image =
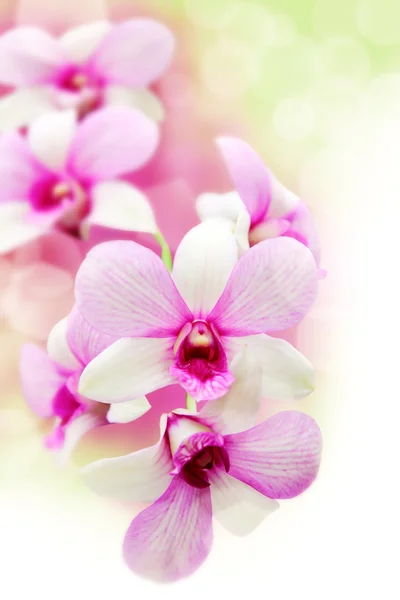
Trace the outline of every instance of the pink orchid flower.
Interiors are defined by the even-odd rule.
[[[320,258],[320,246],[313,220],[307,207],[296,195],[283,186],[266,166],[261,158],[246,142],[234,137],[219,137],[217,143],[236,189],[236,191],[220,194],[209,193],[200,195],[197,201],[197,211],[201,220],[218,217],[223,218],[236,225],[236,233],[240,247],[245,251],[250,246],[267,239],[282,236],[293,238],[310,248],[318,265]]]
[[[137,419],[151,408],[146,398],[136,398],[134,402],[128,402],[110,407],[90,400],[81,396],[78,392],[79,377],[86,365],[103,350],[115,341],[115,337],[103,335],[88,326],[75,307],[68,317],[59,322],[51,331],[48,341],[47,352],[33,344],[25,344],[22,348],[20,362],[20,372],[24,398],[31,409],[40,417],[54,417],[56,421],[53,431],[45,441],[47,447],[60,452],[61,460],[67,460],[81,437],[89,430],[110,423],[123,423]]]
[[[56,227],[73,234],[86,237],[91,226],[96,225],[118,229],[155,233],[157,229],[150,204],[141,192],[131,185],[116,178],[139,168],[150,159],[156,149],[158,141],[158,130],[154,122],[137,110],[120,107],[107,107],[88,116],[83,122],[77,123],[74,111],[53,112],[43,116],[33,123],[26,138],[15,132],[3,134],[0,139],[0,184],[2,192],[0,202],[0,253],[6,253]]]
[[[292,498],[300,494],[312,484],[318,472],[322,444],[319,427],[311,417],[296,411],[281,412],[254,427],[261,398],[260,370],[241,355],[234,366],[236,380],[228,394],[223,398],[207,405],[197,414],[182,410],[163,416],[161,423],[161,439],[156,445],[125,456],[100,460],[86,466],[82,471],[84,480],[96,493],[123,501],[153,503],[133,520],[126,534],[123,547],[125,562],[138,575],[158,581],[174,581],[192,574],[203,562],[210,552],[213,540],[212,519],[213,515],[231,534],[247,535],[280,505],[275,500]]]
[[[267,336],[263,332],[285,329],[299,322],[311,307],[317,292],[317,278],[315,261],[307,248],[293,239],[281,238],[262,242],[244,254],[239,261],[236,239],[224,221],[210,220],[190,230],[177,249],[171,276],[158,256],[136,243],[120,241],[101,244],[89,252],[77,273],[75,294],[78,307],[90,325],[102,332],[122,338],[95,359],[82,373],[79,392],[98,401],[123,402],[127,395],[140,396],[177,382],[197,401],[212,400],[225,394],[235,379],[229,367],[232,360],[245,344],[263,370],[263,393],[272,398],[305,396],[312,391],[312,366],[302,355],[285,341]]]
[[[39,27],[29,26],[18,27],[7,32],[0,37],[0,83],[18,88],[16,92],[0,101],[0,130],[10,129],[26,125],[38,116],[56,108],[75,108],[81,116],[106,104],[128,105],[141,109],[157,120],[163,118],[163,108],[156,96],[148,90],[147,86],[159,78],[170,62],[174,48],[174,40],[170,31],[163,25],[150,19],[141,18],[131,20],[114,25],[106,21],[100,21],[80,26],[68,31],[58,39]]]

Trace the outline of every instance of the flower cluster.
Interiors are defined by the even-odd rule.
[[[311,485],[318,472],[321,450],[321,430],[312,418],[298,411],[284,411],[260,422],[259,415],[263,402],[302,398],[314,391],[313,365],[279,334],[297,325],[306,316],[316,298],[321,277],[319,241],[307,206],[276,179],[256,152],[241,139],[225,136],[215,140],[235,189],[222,195],[203,190],[195,203],[200,222],[187,231],[176,248],[168,248],[169,230],[159,231],[156,208],[136,173],[156,156],[164,133],[160,123],[169,114],[151,86],[170,65],[175,37],[164,25],[143,17],[115,24],[105,21],[81,26],[56,38],[38,27],[17,27],[0,36],[0,83],[15,89],[0,101],[0,185],[0,253],[11,265],[16,252],[49,235],[75,241],[83,258],[75,277],[74,304],[68,314],[51,329],[46,349],[29,342],[22,347],[20,365],[22,388],[27,404],[39,417],[52,419],[54,425],[44,444],[65,464],[84,435],[93,428],[134,421],[153,409],[147,395],[173,384],[186,392],[187,406],[162,415],[159,443],[118,458],[105,458],[83,467],[82,478],[98,494],[149,505],[131,523],[123,544],[124,559],[134,573],[158,581],[173,581],[192,574],[204,561],[212,546],[212,516],[237,536],[248,533],[279,506],[277,500],[295,497]],[[173,216],[178,209],[172,196],[164,199]],[[147,234],[146,240],[137,240],[136,233]]]

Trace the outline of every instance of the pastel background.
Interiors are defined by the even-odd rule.
[[[211,141],[219,133],[238,133],[252,143],[281,180],[308,203],[316,219],[322,240],[322,265],[329,275],[321,282],[319,300],[297,333],[298,346],[314,363],[317,370],[316,392],[297,404],[267,406],[266,413],[295,407],[314,416],[323,430],[324,452],[320,475],[314,486],[299,498],[287,502],[249,538],[236,540],[215,526],[215,544],[207,563],[190,579],[164,588],[135,578],[125,567],[120,556],[121,539],[134,513],[131,508],[96,498],[81,484],[73,467],[62,471],[42,448],[41,437],[46,428],[25,410],[20,394],[17,370],[19,346],[28,339],[42,340],[47,325],[39,320],[52,309],[54,321],[63,315],[71,301],[73,261],[61,269],[44,265],[46,250],[41,248],[36,263],[25,272],[27,257],[19,253],[12,265],[0,263],[0,565],[0,597],[18,599],[34,594],[44,599],[131,598],[139,594],[181,598],[253,593],[285,600],[294,596],[313,599],[378,597],[391,600],[399,597],[397,540],[399,535],[398,486],[399,359],[395,349],[399,323],[398,267],[400,90],[400,3],[396,0],[147,0],[111,0],[108,5],[112,19],[147,13],[168,23],[178,37],[177,60],[158,85],[172,112],[165,128],[177,152],[159,165],[156,184],[168,212],[168,196],[173,193],[194,221],[193,197],[205,185],[227,190],[227,179]],[[20,21],[47,21],[56,31],[62,23],[79,23],[100,8],[97,0],[20,2]],[[141,424],[127,427],[111,426],[111,433],[101,439],[109,456],[147,443]],[[75,466],[99,454],[99,439],[89,435],[75,459]],[[14,21],[16,2],[0,0],[0,20],[3,29]],[[35,275],[35,269],[56,283],[51,295]],[[42,312],[32,320],[28,313],[40,304]],[[18,284],[10,298],[10,276]],[[181,235],[177,221],[174,243]],[[157,426],[151,426],[149,436],[154,436]]]

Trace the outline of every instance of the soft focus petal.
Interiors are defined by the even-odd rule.
[[[63,30],[67,27],[74,27],[83,23],[94,21],[103,20],[107,18],[107,7],[106,0],[85,0],[77,4],[72,4],[70,0],[56,0],[52,2],[48,0],[18,0],[16,8],[16,22],[20,24],[35,24],[47,29]]]
[[[106,21],[98,21],[81,25],[69,30],[61,36],[59,40],[60,44],[70,59],[76,64],[81,64],[85,62],[95,50],[106,35],[112,28],[111,22]]]
[[[32,187],[35,183],[48,174],[48,170],[43,166],[40,163],[32,153],[25,138],[18,133],[14,132],[4,133],[0,138],[0,175],[1,189],[0,202],[27,201]]]
[[[250,232],[249,239],[252,245],[256,244],[266,239],[277,237],[286,233],[290,227],[290,223],[287,219],[283,219],[272,218],[262,222],[254,227]]]
[[[307,245],[314,256],[314,257],[318,266],[319,265],[321,253],[321,250],[319,238],[313,218],[309,210],[305,204],[300,201],[290,216],[291,224],[287,235],[291,236],[301,241]]]
[[[66,62],[67,58],[59,43],[45,31],[35,27],[20,27],[4,33],[0,38],[0,82],[4,84],[21,87],[50,81],[59,68]]]
[[[158,123],[163,120],[165,116],[165,110],[159,98],[147,88],[132,89],[124,86],[110,85],[105,90],[105,103],[109,105],[120,106],[130,106],[139,110]]]
[[[159,135],[157,126],[154,121],[136,109],[119,106],[103,108],[87,116],[77,129],[71,146],[68,166],[77,176],[90,181],[102,181],[112,179],[140,168],[149,160],[155,151],[158,143]]]
[[[167,490],[157,501],[138,515],[132,522],[127,532],[124,542],[124,558],[130,569],[140,576],[160,582],[175,581],[191,574],[202,564],[210,551],[212,543],[212,518],[210,488],[200,489],[190,486],[179,476],[175,476]]]
[[[197,199],[196,204],[196,209],[200,220],[203,221],[214,218],[226,219],[235,224],[241,211],[246,210],[247,209],[237,191],[233,191],[224,194],[208,193],[201,194]]]
[[[92,429],[108,424],[106,420],[103,416],[88,412],[77,417],[70,422],[65,429],[65,436],[63,445],[58,454],[58,461],[61,466],[65,466],[68,462],[75,448],[83,436]]]
[[[137,398],[134,400],[126,402],[114,404],[111,405],[107,413],[107,419],[109,423],[127,423],[136,420],[150,410],[151,406],[146,397],[144,396],[141,398]]]
[[[107,81],[111,83],[121,84],[133,87],[145,87],[158,78],[167,67],[171,59],[174,48],[174,39],[170,31],[162,24],[150,19],[141,18],[131,20],[120,24],[114,27],[105,38],[95,52],[90,63],[95,72]]]
[[[265,215],[269,205],[271,194],[270,178],[268,170],[260,156],[245,142],[237,138],[231,137],[220,137],[216,141],[218,147],[221,152],[236,189],[244,203],[251,216],[251,223],[254,224],[261,220]]]
[[[66,320],[67,324],[65,332],[68,346],[79,360],[84,367],[93,359],[118,339],[117,337],[101,333],[90,326],[85,320],[75,305]]]
[[[26,344],[21,348],[20,365],[20,373],[22,389],[24,398],[32,411],[41,417],[50,417],[53,413],[52,406],[53,400],[58,391],[64,384],[67,377],[61,374],[54,363],[42,349],[33,344]]]
[[[232,433],[245,430],[255,425],[260,407],[261,403],[261,392],[262,372],[260,367],[254,359],[247,348],[242,349],[235,358],[230,368],[235,376],[235,380],[227,394],[221,398],[207,403],[200,411],[199,416],[212,422],[213,426],[222,433]]]
[[[262,371],[262,397],[273,400],[291,400],[308,396],[314,389],[314,370],[312,364],[295,348],[285,340],[271,337],[265,334],[253,336],[248,336],[241,339],[235,338],[235,343],[246,345],[251,363],[258,366]]]
[[[172,277],[179,291],[196,318],[205,318],[220,297],[225,287],[231,273],[238,259],[238,253],[236,241],[227,223],[220,219],[213,219],[202,223],[193,228],[185,235],[176,252],[173,266]]]
[[[101,183],[95,186],[92,191],[92,209],[89,215],[83,224],[84,229],[92,225],[96,225],[121,230],[143,232],[154,234],[158,230],[153,211],[151,206],[145,195],[138,189],[128,183],[121,181],[110,181]]]
[[[24,220],[30,208],[28,204],[23,202],[15,202],[17,203],[0,205],[0,254],[7,253],[40,236],[44,232],[44,228],[39,227]]]
[[[320,429],[314,420],[307,415],[296,411],[286,411],[275,415],[259,425],[247,431],[225,436],[225,448],[229,454],[230,462],[229,474],[252,487],[270,498],[290,498],[296,496],[309,487],[316,477],[319,468],[322,442]]]
[[[168,443],[163,434],[161,440],[154,446],[145,448],[125,456],[100,460],[88,465],[81,470],[82,477],[87,485],[96,493],[102,496],[110,497],[122,501],[145,502],[153,502],[163,494],[171,482],[170,472],[174,467]]]
[[[26,88],[19,89],[12,93],[1,98],[0,101],[0,132],[13,130],[28,125],[40,116],[53,109],[54,105],[51,90],[41,85],[40,87]]]
[[[76,128],[76,113],[72,111],[55,111],[47,113],[38,118],[31,126],[28,133],[28,141],[33,154],[44,164],[50,169],[56,171],[60,171],[64,170],[70,145]]]
[[[52,328],[47,341],[47,351],[50,358],[61,366],[72,371],[82,368],[82,365],[70,348],[67,338],[67,328],[68,318],[66,317],[61,320]]]
[[[211,487],[211,496],[213,516],[230,532],[235,535],[244,536],[252,532],[265,518],[279,507],[278,502],[261,494],[256,490],[243,483],[220,469],[214,469],[210,475]]]
[[[175,339],[130,338],[117,341],[97,357],[91,361],[83,372],[80,380],[79,391],[82,395],[97,401],[106,403],[125,402],[136,398],[140,399],[144,395],[173,383],[175,379],[169,374],[169,369],[172,364],[172,347]]]
[[[136,243],[127,241],[116,241],[102,244],[91,250],[79,269],[76,279],[76,299],[78,307],[85,319],[94,327],[103,332],[121,337],[151,336],[166,337],[178,334],[185,323],[194,319],[175,286],[166,268],[158,256],[148,249]]]
[[[217,327],[221,335],[236,336],[286,329],[298,323],[307,313],[316,298],[318,285],[317,272],[315,261],[310,251],[300,243],[290,238],[276,238],[261,242],[246,252],[237,264],[220,299],[208,317]]]
[[[281,218],[282,217],[293,211],[299,202],[299,197],[288,189],[277,179],[273,173],[269,172],[271,191],[271,200],[268,212],[269,217]]]
[[[239,253],[239,258],[248,250],[250,246],[249,241],[249,232],[251,223],[250,216],[246,209],[239,213],[233,232],[238,245]]]

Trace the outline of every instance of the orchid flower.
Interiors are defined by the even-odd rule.
[[[2,191],[0,201],[0,253],[5,253],[39,236],[55,227],[59,229],[86,237],[92,224],[118,229],[156,233],[157,229],[150,204],[141,192],[131,185],[116,178],[139,168],[149,160],[156,149],[158,141],[158,130],[153,121],[137,110],[120,107],[109,107],[98,111],[87,117],[83,122],[77,123],[74,111],[53,112],[38,118],[32,125],[26,138],[15,132],[3,134],[0,139],[0,185]]]
[[[279,506],[276,499],[294,498],[309,487],[316,477],[320,463],[321,437],[319,427],[311,417],[296,411],[280,412],[259,425],[254,426],[260,401],[260,369],[241,355],[234,366],[236,381],[225,397],[207,405],[197,414],[180,409],[162,417],[160,441],[154,446],[117,458],[104,459],[87,465],[82,471],[84,481],[96,493],[123,501],[154,503],[134,518],[125,536],[123,551],[126,564],[138,575],[158,581],[174,581],[192,574],[205,560],[211,549],[213,538],[212,517],[216,518],[227,530],[236,535],[247,535]]]
[[[100,21],[80,26],[68,31],[58,39],[39,27],[25,26],[9,30],[0,37],[0,83],[17,88],[15,92],[0,101],[0,130],[9,129],[26,125],[38,116],[56,108],[66,109],[75,108],[81,116],[106,104],[128,105],[142,110],[157,121],[163,118],[163,108],[157,97],[146,88],[159,78],[170,62],[174,47],[174,40],[170,31],[163,25],[150,19],[141,18],[131,20],[114,25],[106,21]]]
[[[261,158],[246,142],[234,137],[221,137],[216,140],[236,190],[225,194],[208,193],[200,195],[197,201],[197,210],[200,220],[219,217],[228,220],[235,229],[239,245],[243,251],[263,240],[280,236],[293,237],[310,249],[318,265],[320,258],[319,241],[312,218],[307,207],[296,195],[283,186],[266,166]]]
[[[56,419],[54,429],[45,442],[47,447],[60,452],[61,461],[67,460],[81,437],[89,430],[110,423],[122,423],[134,420],[146,413],[151,408],[146,398],[136,398],[134,402],[128,402],[110,407],[90,400],[81,396],[78,392],[78,383],[81,372],[87,364],[105,348],[115,341],[114,337],[101,334],[89,327],[75,307],[68,317],[60,321],[52,330],[48,339],[47,352],[33,344],[25,344],[22,348],[20,362],[20,372],[24,397],[30,408],[40,417],[52,417]]]
[[[313,370],[309,362],[287,342],[267,336],[264,332],[285,329],[299,322],[311,307],[317,292],[317,278],[315,261],[307,248],[291,238],[267,240],[247,251],[239,261],[236,240],[225,221],[211,220],[197,226],[188,232],[177,249],[171,276],[157,255],[134,242],[117,241],[100,244],[89,252],[77,273],[75,295],[78,308],[90,325],[102,332],[122,338],[102,353],[85,368],[80,381],[79,393],[101,402],[122,402],[129,396],[140,396],[177,382],[197,401],[212,400],[225,394],[235,379],[229,367],[233,358],[246,344],[255,360],[263,367],[263,395],[273,398],[305,396],[312,391]]]

